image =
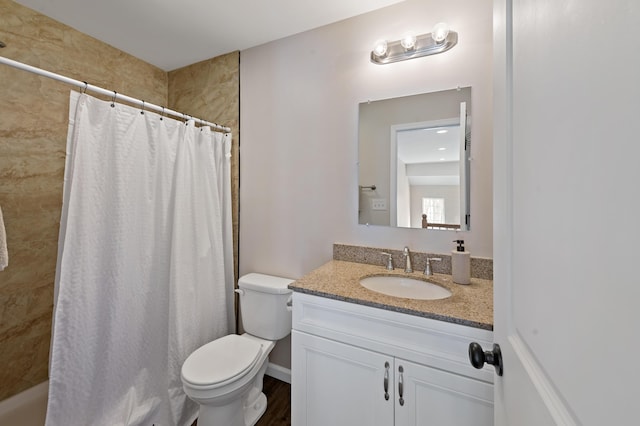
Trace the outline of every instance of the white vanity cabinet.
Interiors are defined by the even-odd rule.
[[[378,426],[394,424],[393,400],[393,358],[386,355],[293,330],[292,339],[292,368],[292,425],[318,426],[335,425],[363,425]],[[389,399],[385,402],[383,386],[386,374],[388,378]]]
[[[468,363],[468,343],[475,340],[486,348],[492,345],[492,331],[484,330],[306,294],[294,292],[293,301],[292,362],[292,426],[410,425],[465,426],[493,426],[493,366],[477,370]]]

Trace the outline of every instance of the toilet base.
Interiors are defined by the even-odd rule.
[[[267,403],[267,399],[265,394],[261,392],[257,399],[249,406],[245,408],[244,413],[245,426],[254,426],[266,411]]]
[[[219,425],[238,426],[245,426],[244,415],[241,401],[234,401],[228,404],[220,406],[213,406],[201,405],[199,410],[198,421],[198,426],[215,426]]]
[[[239,399],[228,404],[220,406],[211,406],[201,405],[198,417],[198,426],[216,426],[220,425],[231,426],[254,426],[266,411],[267,405],[267,399],[265,394],[260,392],[258,396],[254,398],[252,402],[245,406]]]
[[[222,404],[213,405],[215,404],[208,405],[200,404],[200,409],[198,419],[198,426],[254,426],[266,411],[267,403],[266,395],[262,392],[263,386],[263,378],[267,368],[268,360],[264,360],[253,381],[248,384],[249,390],[238,389],[236,396],[218,401]]]

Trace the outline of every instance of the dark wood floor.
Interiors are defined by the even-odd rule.
[[[289,384],[265,375],[263,390],[267,398],[267,409],[265,413],[255,426],[287,426],[291,425],[291,388]]]
[[[291,388],[289,384],[265,375],[263,382],[263,391],[267,398],[267,408],[265,413],[256,424],[256,426],[291,426],[291,408],[290,404],[291,398]],[[196,420],[192,426],[197,426],[197,420]]]

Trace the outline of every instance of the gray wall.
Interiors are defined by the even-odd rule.
[[[259,272],[294,278],[300,277],[331,259],[333,242],[361,245],[400,248],[407,245],[415,251],[448,252],[452,249],[452,232],[358,226],[358,191],[357,160],[358,106],[360,102],[472,86],[474,156],[472,176],[473,184],[471,207],[474,215],[473,230],[462,234],[474,256],[492,257],[492,0],[409,0],[393,6],[241,52],[241,132],[242,137],[240,171],[240,273]],[[444,54],[382,66],[369,63],[369,53],[374,42],[379,38],[399,39],[407,29],[427,34],[435,24],[445,20],[459,35],[459,44]],[[288,349],[277,348],[273,361],[287,366]]]

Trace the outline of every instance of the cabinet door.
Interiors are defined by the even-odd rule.
[[[395,359],[395,377],[396,391],[395,406],[396,426],[420,425],[449,426],[493,426],[493,386],[488,383],[399,359]]]
[[[292,335],[292,426],[351,426],[358,425],[377,426],[389,426],[394,424],[394,407],[393,358],[369,351],[293,330]],[[385,398],[385,376],[388,384],[387,388],[388,398]]]

